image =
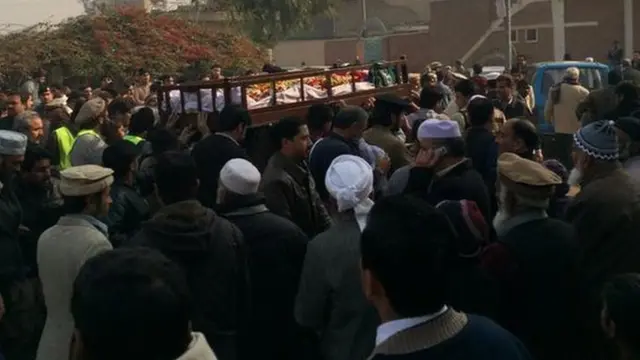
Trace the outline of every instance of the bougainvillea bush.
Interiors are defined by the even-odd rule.
[[[96,79],[104,75],[126,79],[132,76],[138,68],[144,68],[155,74],[176,74],[198,63],[217,63],[226,69],[238,71],[259,68],[264,62],[265,52],[242,34],[220,31],[213,31],[203,26],[166,14],[150,14],[135,8],[120,8],[111,12],[93,16],[80,16],[56,25],[41,24],[0,37],[0,74],[4,83],[17,83],[38,69],[53,70],[65,79],[74,76]]]

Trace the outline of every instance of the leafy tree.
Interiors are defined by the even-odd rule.
[[[60,73],[61,77],[81,76],[92,80],[107,75],[117,78],[128,79],[140,68],[144,68],[155,74],[180,74],[186,68],[197,62],[216,62],[226,69],[239,73],[247,69],[255,69],[261,67],[265,58],[264,52],[247,38],[237,33],[217,32],[169,15],[150,14],[140,9],[130,8],[119,9],[92,16],[80,16],[57,25],[41,24],[0,37],[0,75],[4,83],[15,84],[39,68]]]
[[[340,0],[193,0],[192,4],[196,4],[201,9],[212,9],[218,11],[227,11],[232,17],[234,22],[240,22],[254,39],[272,46],[283,38],[299,30],[309,27],[314,16],[323,13],[331,12]]]

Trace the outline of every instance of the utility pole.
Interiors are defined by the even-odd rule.
[[[505,0],[506,4],[507,32],[508,45],[507,47],[508,55],[507,60],[508,58],[508,65],[507,69],[509,72],[513,65],[513,47],[511,34],[512,34],[512,0]]]
[[[551,0],[552,21],[553,25],[553,33],[554,53],[554,57],[556,61],[562,61],[564,57],[566,52],[566,48],[565,21],[565,0]]]
[[[365,38],[368,36],[367,32],[367,0],[361,0],[362,21],[362,37]]]

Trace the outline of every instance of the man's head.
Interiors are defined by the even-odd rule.
[[[622,82],[622,76],[619,70],[612,70],[608,72],[607,77],[607,81],[609,86],[616,86],[620,83]]]
[[[216,199],[219,204],[233,203],[235,199],[247,196],[251,196],[257,193],[261,179],[261,175],[258,169],[250,162],[244,159],[236,158],[228,161],[223,167],[220,173]]]
[[[307,113],[307,124],[311,133],[317,135],[321,137],[327,134],[331,129],[332,122],[334,117],[333,109],[329,105],[325,104],[315,104],[310,106]]]
[[[216,125],[216,131],[227,133],[239,142],[243,140],[245,136],[246,130],[252,123],[251,117],[248,110],[239,105],[226,105],[220,113]]]
[[[350,210],[357,211],[361,215],[369,210],[373,203],[369,198],[373,192],[374,186],[373,169],[370,164],[361,157],[352,155],[340,155],[333,160],[327,170],[324,181],[328,193],[338,212],[345,212]]]
[[[216,64],[213,64],[211,68],[211,79],[213,80],[217,80],[222,78],[222,69],[220,65]]]
[[[494,107],[492,101],[487,98],[483,96],[479,96],[471,100],[466,107],[470,124],[474,127],[483,127],[492,128],[493,123],[494,111]]]
[[[502,74],[496,79],[497,93],[500,100],[505,101],[509,101],[512,99],[515,86],[515,82],[511,76],[507,74]]]
[[[140,84],[142,84],[147,85],[151,83],[151,76],[150,72],[142,68],[138,70],[137,75],[137,79]]]
[[[122,123],[126,130],[129,126],[132,111],[136,104],[132,99],[126,98],[118,98],[108,103],[107,110],[109,117],[113,122]]]
[[[307,127],[302,120],[296,117],[285,117],[272,126],[271,133],[275,146],[282,154],[296,161],[300,161],[308,157],[310,141],[309,132]]]
[[[404,195],[385,197],[377,201],[370,212],[367,224],[362,234],[360,246],[363,288],[366,297],[375,306],[384,322],[395,319],[422,316],[438,312],[446,303],[447,272],[447,248],[454,240],[455,234],[446,216],[418,198]],[[415,276],[420,276],[420,286],[416,286]]]
[[[431,150],[440,154],[439,160],[434,169],[440,170],[454,164],[462,159],[465,154],[465,145],[458,125],[455,121],[445,120],[428,119],[421,123],[417,133],[417,138],[420,144],[421,150],[427,151]]]
[[[423,88],[430,87],[435,87],[437,83],[437,75],[433,72],[427,72],[421,76],[420,83]]]
[[[54,97],[55,98],[59,98],[65,95],[64,92],[64,87],[60,84],[52,84],[50,87],[51,90]]]
[[[181,267],[164,256],[158,251],[144,248],[130,248],[105,252],[90,259],[82,266],[74,282],[71,304],[71,313],[75,324],[71,352],[75,355],[75,359],[96,360],[108,360],[112,359],[129,360],[146,359],[169,360],[179,358],[187,349],[192,339],[190,328],[191,300],[185,275]]]
[[[73,214],[84,214],[96,217],[106,216],[111,205],[110,188],[114,180],[113,175],[113,170],[96,165],[83,165],[68,168],[60,172],[60,183],[59,190],[63,197],[66,213]]]
[[[633,56],[633,60],[635,61],[640,60],[640,51],[634,51]]]
[[[518,65],[526,65],[527,62],[526,57],[525,55],[519,54],[516,59],[516,61]]]
[[[461,109],[466,108],[468,104],[471,97],[476,94],[476,88],[475,84],[472,80],[468,79],[463,79],[458,82],[454,87],[456,105]]]
[[[54,99],[53,93],[49,87],[45,86],[41,87],[39,91],[39,95],[43,103],[46,104],[50,102]]]
[[[513,67],[510,72],[510,74],[513,79],[516,83],[521,80],[524,79],[524,75],[519,67]]]
[[[108,115],[107,106],[107,102],[102,97],[98,96],[85,102],[76,113],[74,112],[75,117],[74,122],[78,127],[80,129],[95,129],[104,122]]]
[[[526,159],[532,160],[533,158],[534,152],[540,148],[540,140],[535,127],[529,120],[516,118],[506,121],[500,130],[496,139],[499,145],[500,153],[504,153],[509,152],[517,154]]]
[[[338,112],[333,123],[333,127],[335,132],[348,139],[352,139],[356,140],[361,138],[364,131],[367,127],[369,114],[359,106],[346,106]]]
[[[640,98],[640,88],[631,81],[621,81],[616,87],[615,93],[618,97],[618,103],[630,103],[636,101]]]
[[[122,139],[116,141],[103,150],[102,161],[104,167],[112,169],[114,178],[119,179],[133,180],[133,176],[135,173],[137,166],[137,161],[140,154],[140,148],[129,141]]]
[[[196,165],[192,157],[187,153],[176,151],[168,151],[157,156],[157,163],[154,172],[157,194],[161,201],[166,205],[182,201],[195,199],[198,192],[199,182]]]
[[[21,165],[24,160],[24,157],[28,142],[26,135],[17,132],[5,130],[0,130],[0,182],[4,182],[10,180],[16,173],[20,171]]]
[[[15,116],[31,108],[32,104],[31,94],[27,93],[21,93],[13,92],[8,94],[6,102],[8,116]]]
[[[383,95],[376,96],[372,116],[369,120],[370,124],[386,127],[393,129],[398,128],[401,120],[411,103],[394,94],[381,94]]]
[[[87,86],[83,88],[82,87],[82,92],[84,97],[88,99],[91,99],[93,96],[93,90],[91,86]]]
[[[50,185],[51,173],[51,162],[52,156],[47,150],[40,146],[33,144],[29,144],[25,153],[21,169],[22,169],[22,177],[24,181],[30,184],[42,187],[46,187]]]
[[[502,153],[498,159],[499,191],[498,198],[499,210],[494,219],[494,227],[500,236],[504,221],[518,214],[531,211],[545,211],[549,205],[549,199],[554,195],[554,186],[561,184],[561,178],[541,164],[531,160],[525,159],[513,153]]]
[[[473,68],[473,75],[476,76],[480,75],[481,74],[483,70],[483,66],[480,64],[474,64],[472,68]]]
[[[622,117],[617,120],[615,126],[619,141],[620,153],[620,159],[623,161],[640,155],[640,120],[636,117]]]
[[[154,112],[151,108],[147,107],[142,107],[132,114],[130,120],[129,129],[129,133],[136,135],[145,136],[153,127],[156,118]]]
[[[443,93],[438,89],[434,87],[426,87],[421,90],[420,95],[420,99],[419,104],[420,108],[425,109],[429,109],[438,112],[442,110],[442,101],[444,97]]]
[[[628,273],[615,276],[604,285],[602,293],[601,327],[607,338],[614,340],[620,349],[629,355],[629,358],[637,357],[640,352],[640,333],[637,326],[640,322],[640,275]]]
[[[578,82],[580,79],[580,70],[576,67],[570,67],[568,68],[567,68],[564,75],[564,79],[571,81]]]
[[[576,185],[581,184],[585,177],[589,177],[592,173],[604,170],[614,169],[619,159],[619,139],[613,121],[605,120],[601,120],[589,124],[579,129],[574,135],[574,148],[572,153],[572,157],[574,168],[571,173],[569,181],[570,185]]]
[[[38,113],[34,111],[28,110],[17,115],[14,119],[13,130],[22,133],[28,137],[29,141],[38,144],[42,142],[44,135],[44,125],[43,121]]]

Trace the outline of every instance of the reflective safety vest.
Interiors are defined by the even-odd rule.
[[[141,142],[144,141],[144,138],[134,135],[127,135],[123,137],[123,139],[131,142],[135,145],[137,145]]]
[[[59,153],[59,167],[61,171],[67,168],[71,167],[70,154],[72,148],[75,140],[74,136],[68,128],[62,125],[61,127],[55,130],[55,131]]]

